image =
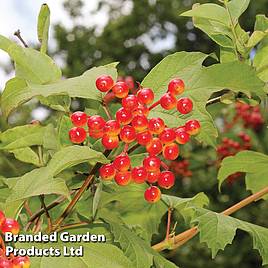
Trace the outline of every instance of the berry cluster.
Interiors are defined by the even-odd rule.
[[[0,248],[0,267],[3,268],[29,268],[30,266],[30,261],[28,256],[16,256],[6,257],[5,252],[5,248]],[[16,220],[10,218],[6,218],[4,213],[0,210],[0,230],[2,234],[8,233],[9,232],[13,234],[18,234],[20,229],[19,224]]]
[[[97,89],[108,94],[112,91],[116,98],[122,99],[121,103],[122,107],[118,109],[115,115],[115,120],[111,118],[106,122],[103,117],[96,115],[89,116],[82,112],[76,112],[71,115],[71,119],[74,126],[69,132],[70,140],[74,143],[83,143],[86,139],[87,133],[84,127],[88,125],[88,133],[90,137],[97,139],[101,139],[102,144],[106,150],[111,150],[118,147],[120,141],[126,144],[123,152],[114,159],[113,163],[104,165],[100,170],[100,177],[105,180],[110,180],[114,179],[118,185],[127,185],[132,181],[138,183],[142,183],[146,182],[151,185],[145,192],[145,199],[149,202],[153,203],[159,200],[162,192],[156,186],[152,186],[152,184],[157,182],[160,187],[168,189],[174,185],[175,177],[171,171],[168,171],[168,166],[157,156],[161,154],[167,160],[175,160],[179,155],[179,148],[178,144],[184,144],[188,142],[191,135],[195,135],[199,133],[200,129],[200,123],[196,120],[188,120],[185,125],[172,128],[167,127],[162,119],[158,117],[148,119],[150,111],[159,104],[164,110],[170,110],[176,107],[181,114],[187,114],[191,112],[193,108],[193,103],[189,98],[183,97],[177,99],[176,96],[182,94],[185,88],[183,80],[177,78],[169,81],[167,93],[163,94],[161,98],[154,103],[154,93],[152,89],[148,88],[140,88],[136,94],[129,94],[130,89],[128,85],[125,81],[117,81],[115,84],[111,76],[104,75],[97,78],[96,83]],[[149,155],[143,162],[143,166],[132,168],[130,159],[127,153],[128,145],[133,142],[144,146]],[[160,166],[164,169],[161,173]]]
[[[236,113],[235,119],[241,118],[243,121],[244,125],[245,126],[243,127],[255,129],[253,130],[258,131],[263,127],[264,123],[264,120],[260,111],[260,107],[258,106],[256,106],[254,107],[247,104],[245,104],[238,102],[235,107],[236,107]]]
[[[193,171],[189,170],[189,161],[186,159],[182,159],[184,160],[176,161],[172,161],[169,166],[170,170],[171,170],[177,175],[183,177],[190,177],[192,176],[192,172]]]
[[[222,139],[222,143],[217,147],[218,160],[221,161],[226,157],[235,155],[236,154],[241,151],[250,149],[251,147],[251,140],[250,136],[243,132],[242,132],[238,134],[239,141],[236,141],[232,139],[225,137]],[[227,178],[228,183],[231,184],[240,177],[241,177],[241,174],[242,173],[238,172],[231,175]]]

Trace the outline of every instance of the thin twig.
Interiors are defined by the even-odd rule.
[[[44,195],[40,195],[39,197],[42,205],[42,207],[45,211],[46,217],[47,217],[48,225],[48,232],[50,233],[52,229],[52,221],[48,210],[45,203],[45,197]]]
[[[107,104],[103,101],[102,104],[102,106],[106,114],[110,121],[111,119],[112,121],[112,115]]]
[[[20,30],[18,28],[18,30],[14,32],[14,35],[21,41],[25,48],[26,47],[27,49],[28,45],[27,44],[22,37],[21,34]]]
[[[24,207],[28,215],[31,217],[33,214],[29,206],[28,200],[27,199],[24,203]]]
[[[77,228],[75,227],[80,227],[91,224],[88,222],[77,222],[79,223],[74,223],[65,225],[58,228],[57,230],[58,232],[68,229]]]
[[[168,240],[170,235],[170,226],[171,222],[172,208],[169,208],[168,210],[167,221],[166,236],[166,240]]]

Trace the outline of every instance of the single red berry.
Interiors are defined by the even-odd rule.
[[[179,148],[177,144],[175,143],[171,143],[166,145],[163,147],[163,157],[168,160],[175,160],[179,155]]]
[[[110,120],[106,122],[104,126],[103,131],[104,133],[109,135],[111,136],[115,136],[119,135],[121,128],[120,129],[120,124],[115,120]]]
[[[116,82],[114,86],[113,85],[112,90],[117,98],[123,98],[127,97],[128,93],[129,93],[129,89],[127,84],[124,82]]]
[[[13,234],[18,234],[20,230],[19,224],[16,220],[9,218],[5,218],[4,222],[2,224],[1,229],[3,233],[10,232]]]
[[[115,181],[118,185],[123,186],[128,185],[131,181],[131,172],[129,171],[120,171],[122,172],[117,172],[115,176]]]
[[[3,211],[0,210],[0,229],[1,227],[1,226],[5,220],[5,213],[4,215]]]
[[[115,177],[116,171],[112,163],[108,164],[106,164],[102,165],[102,166],[99,171],[100,175],[101,178],[106,181],[111,180]]]
[[[70,117],[73,124],[74,125],[78,127],[80,127],[86,125],[88,118],[86,114],[86,113],[79,111],[72,113],[72,115]]]
[[[149,171],[147,175],[147,182],[152,183],[153,183],[157,182],[160,176],[160,169],[153,171]]]
[[[151,203],[155,203],[160,200],[161,196],[161,192],[159,188],[155,186],[152,186],[147,189],[146,190],[144,194],[144,197],[147,202]]]
[[[159,138],[154,137],[151,142],[147,145],[146,144],[146,149],[149,154],[152,155],[157,155],[161,153],[163,148],[162,142],[161,142]]]
[[[137,93],[137,97],[139,101],[140,102],[146,105],[148,105],[152,103],[154,99],[154,94],[152,90],[153,89],[147,88],[144,88],[140,89]]]
[[[174,78],[176,79],[172,79],[169,83],[168,86],[168,90],[171,94],[175,95],[182,94],[184,92],[185,88],[185,86],[183,80],[182,80],[178,78]]]
[[[165,125],[164,121],[160,118],[153,118],[149,120],[148,126],[148,130],[153,134],[157,134],[157,135],[164,131],[165,127]]]
[[[184,98],[180,98],[177,102],[177,110],[182,114],[187,114],[191,112],[193,108],[193,104],[191,100],[192,99],[190,99],[186,97],[182,97]]]
[[[94,116],[91,116],[88,120],[87,124],[89,128],[90,131],[98,131],[103,130],[104,127],[106,122],[105,121],[101,116],[97,115],[92,115]]]
[[[162,108],[166,110],[170,110],[176,107],[176,105],[177,101],[175,96],[169,93],[165,93],[160,99],[160,104]]]
[[[114,167],[119,171],[127,171],[130,167],[131,163],[130,159],[128,155],[120,155],[116,157],[113,162]]]
[[[136,115],[143,115],[147,117],[149,114],[149,108],[147,106],[140,104],[133,112],[134,117]]]
[[[129,125],[125,125],[127,126],[123,126],[120,132],[120,138],[123,142],[128,143],[129,143],[133,142],[136,138],[136,133],[134,127],[133,127]]]
[[[145,130],[146,128],[147,130],[148,124],[148,120],[146,116],[144,115],[136,115],[133,117],[132,124],[132,125],[137,132],[140,132]]]
[[[104,133],[101,129],[101,131],[90,131],[89,129],[89,136],[95,139],[98,139],[103,137]]]
[[[198,120],[190,120],[186,122],[185,127],[187,133],[191,135],[196,135],[200,132],[200,128],[201,128],[200,124]]]
[[[127,125],[127,124],[131,123],[132,119],[132,113],[124,108],[123,107],[119,109],[116,113],[116,118],[119,123],[123,125]]]
[[[114,83],[114,82],[111,76],[107,75],[103,75],[99,77],[96,80],[96,86],[98,90],[102,92],[106,92],[110,90],[113,87]]]
[[[122,106],[127,110],[132,111],[138,107],[139,103],[138,98],[134,95],[128,95],[128,96],[122,99]]]
[[[111,150],[117,147],[118,147],[119,143],[119,139],[118,136],[110,136],[106,134],[104,134],[102,138],[102,143],[105,148],[109,150]]]
[[[72,143],[79,144],[85,141],[85,140],[87,136],[86,130],[84,128],[78,127],[74,127],[69,130],[69,137]]]
[[[125,83],[128,85],[129,89],[134,89],[135,88],[135,84],[134,80],[132,76],[126,76],[125,79]]]
[[[176,142],[180,144],[186,144],[190,139],[190,135],[184,130],[180,128],[178,128],[178,130],[177,128],[175,132],[176,134]]]
[[[136,139],[137,141],[140,145],[145,146],[151,142],[153,137],[151,133],[150,132],[146,130],[146,131],[138,133],[137,132]]]
[[[136,183],[140,184],[145,182],[147,178],[148,173],[147,172],[145,168],[141,166],[142,167],[137,167],[133,168],[131,172],[132,176],[132,180]]]
[[[173,186],[175,182],[175,178],[174,174],[170,171],[163,171],[163,173],[162,171],[158,180],[158,185],[162,188],[169,189]]]
[[[30,266],[30,260],[28,256],[16,256],[18,257],[14,257],[13,261],[12,259],[13,268],[29,268]]]
[[[176,138],[176,134],[174,129],[170,128],[165,128],[163,132],[161,134],[160,132],[159,138],[163,144],[166,144],[174,142]]]
[[[144,157],[143,164],[144,168],[148,171],[155,171],[159,170],[161,165],[161,161],[158,157],[154,156],[149,156],[145,158]]]
[[[13,268],[12,262],[5,257],[3,256],[1,256],[0,259],[0,267],[3,268]]]

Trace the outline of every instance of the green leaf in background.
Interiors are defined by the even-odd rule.
[[[102,192],[103,185],[101,181],[100,183],[97,184],[97,188],[94,195],[92,207],[92,214],[93,218],[95,218],[99,205],[100,200]]]
[[[59,80],[56,82],[44,85],[40,85],[36,84],[28,83],[24,80],[19,78],[14,78],[8,81],[5,88],[2,96],[1,105],[2,111],[5,117],[9,115],[11,111],[18,107],[20,105],[35,97],[41,96],[46,97],[56,95],[68,94],[71,97],[83,98],[97,100],[101,101],[101,93],[96,88],[95,82],[97,77],[104,74],[112,76],[116,81],[117,74],[116,67],[117,63],[113,63],[108,65],[99,67],[95,67],[87,71],[80,76],[74,78],[70,78],[65,80]]]
[[[41,7],[39,14],[38,19],[37,31],[38,39],[41,44],[40,52],[42,53],[46,53],[48,44],[49,29],[50,21],[50,10],[47,4],[43,4]]]
[[[249,233],[253,240],[253,248],[258,250],[263,259],[263,265],[268,264],[268,228],[266,228],[243,221],[236,219],[232,217],[221,214],[207,210],[203,209],[198,209],[196,214],[196,218],[194,218],[193,222],[198,224],[198,228],[200,232],[200,242],[205,242],[212,251],[212,257],[214,258],[219,250],[225,248],[227,244],[231,244],[234,238],[237,229],[239,229]]]
[[[193,52],[178,52],[164,58],[159,64],[154,67],[144,79],[142,83],[143,87],[149,87],[153,89],[155,93],[156,101],[160,96],[166,92],[169,81],[175,77],[179,77],[184,80],[186,87],[184,95],[191,98],[194,104],[193,111],[187,115],[180,115],[175,109],[168,111],[164,110],[160,107],[157,107],[151,111],[151,116],[163,118],[169,127],[175,127],[180,125],[184,125],[185,121],[191,119],[197,119],[200,121],[202,130],[197,137],[198,140],[215,147],[216,143],[217,132],[212,119],[206,108],[207,101],[213,93],[225,89],[229,89],[235,92],[242,92],[249,96],[255,94],[261,97],[265,96],[263,89],[264,85],[262,81],[257,76],[252,68],[245,64],[237,62],[230,62],[222,64],[215,64],[206,68],[202,66],[203,60],[207,57],[205,54]]]
[[[250,0],[230,0],[232,1],[228,1],[226,5],[230,13],[230,15],[234,24],[236,25],[238,22],[239,17],[245,12],[248,7]]]
[[[41,104],[45,105],[51,108],[51,109],[60,111],[65,112],[69,112],[70,109],[71,99],[68,95],[55,95],[46,97],[39,96],[38,99]]]
[[[228,157],[224,158],[221,164],[218,175],[219,187],[221,187],[222,183],[228,176],[237,172],[246,172],[246,185],[247,189],[255,193],[268,186],[268,156],[261,153],[250,151],[242,151],[233,156]],[[268,196],[262,197],[267,200]]]
[[[23,162],[32,164],[36,166],[40,167],[41,165],[38,155],[29,147],[25,147],[23,148],[22,148],[11,150],[9,152],[14,154],[15,158]]]
[[[51,82],[58,80],[61,76],[61,72],[59,68],[58,68],[50,57],[31,48],[24,48],[13,42],[1,35],[0,36],[0,49],[1,49],[8,53],[10,57],[14,60],[16,67],[16,76],[19,78],[24,79],[29,82],[37,84],[43,84]]]
[[[62,147],[73,145],[69,138],[69,131],[73,126],[72,121],[71,123],[70,117],[64,115],[58,120],[57,129],[57,135],[59,143]]]
[[[268,82],[268,46],[266,46],[258,50],[254,58],[253,62],[253,66],[255,67],[259,78],[266,82]]]

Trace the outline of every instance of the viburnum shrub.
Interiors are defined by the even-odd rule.
[[[250,2],[243,0],[224,1],[217,4],[198,4],[181,15],[193,18],[193,24],[211,38],[219,47],[219,53],[207,55],[201,52],[177,52],[163,58],[140,82],[131,77],[118,76],[116,63],[91,68],[79,76],[63,79],[61,70],[47,53],[50,13],[47,5],[42,5],[38,20],[37,34],[41,49],[30,48],[17,31],[21,44],[0,35],[0,49],[8,53],[15,66],[15,76],[7,82],[1,95],[0,170],[0,242],[0,267],[73,267],[176,268],[174,257],[187,242],[197,234],[212,252],[213,258],[232,241],[238,229],[252,236],[253,246],[261,256],[263,265],[268,264],[268,231],[265,220],[258,219],[266,213],[265,206],[268,191],[267,116],[265,105],[267,100],[268,62],[268,18],[263,15],[257,15],[253,33],[246,32],[239,24],[239,18]],[[104,235],[107,243],[88,243],[82,239],[77,242],[59,240],[53,243],[15,242],[4,242],[4,233],[10,231],[16,234],[20,230],[19,236],[56,233],[59,237],[66,232],[77,238],[84,234]],[[259,203],[255,208],[256,213],[252,223],[230,216],[255,201]],[[233,188],[225,188],[225,181],[232,174],[244,174],[245,184],[231,185],[239,188],[240,194],[235,196],[235,201],[230,198]],[[56,258],[50,254],[41,254],[47,249],[75,249],[83,247],[83,256],[68,257],[62,253]],[[38,121],[28,113],[38,109],[47,106],[48,118]],[[195,262],[194,250],[189,248],[182,253]],[[15,251],[6,257],[6,247],[11,247]],[[212,211],[219,207],[226,207],[225,211]],[[249,243],[243,250],[248,255]],[[220,190],[216,194],[216,182]]]

